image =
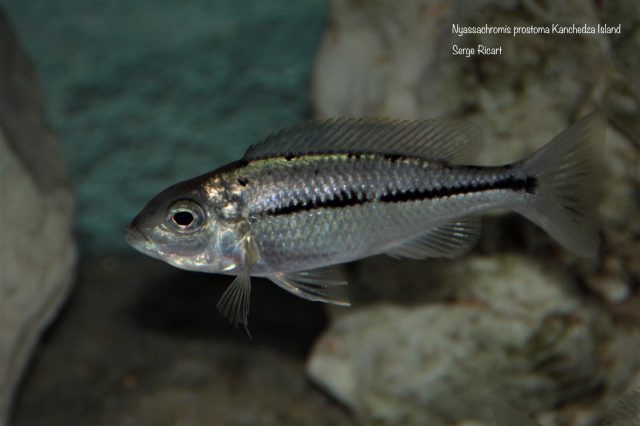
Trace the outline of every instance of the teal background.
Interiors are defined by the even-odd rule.
[[[250,144],[272,131],[310,116],[309,76],[326,18],[325,0],[181,0],[114,0],[1,0],[0,5],[6,9],[22,44],[34,62],[46,91],[50,122],[61,137],[69,172],[77,194],[79,243],[82,249],[89,254],[127,253],[129,249],[123,239],[123,228],[146,202],[166,186],[205,172],[239,157]]]

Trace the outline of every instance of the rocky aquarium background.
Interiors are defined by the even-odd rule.
[[[415,0],[195,1],[102,1],[0,0],[0,172],[0,420],[12,425],[461,425],[526,424],[528,416],[543,425],[640,424],[640,357],[640,8],[636,2],[493,0],[473,1]],[[471,254],[456,260],[399,261],[379,256],[346,266],[353,307],[330,308],[298,299],[261,280],[254,284],[250,322],[253,340],[229,326],[214,307],[230,278],[181,271],[132,251],[122,240],[123,228],[145,202],[164,187],[238,158],[249,145],[272,130],[315,116],[466,117],[482,127],[484,145],[478,164],[500,164],[518,159],[540,147],[582,115],[599,107],[609,115],[608,138],[603,156],[602,249],[597,260],[577,259],[520,216],[496,213],[483,218],[483,238]],[[455,36],[451,24],[472,25],[623,24],[621,36]],[[502,56],[468,58],[451,55],[452,44],[470,45],[503,45]]]

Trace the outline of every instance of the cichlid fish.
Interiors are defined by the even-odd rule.
[[[126,239],[135,249],[183,269],[237,275],[217,305],[236,327],[249,321],[250,276],[266,277],[287,291],[306,299],[348,306],[348,301],[334,294],[347,281],[333,268],[328,267],[382,253],[398,258],[455,257],[471,249],[480,236],[479,213],[499,208],[517,212],[539,225],[561,244],[581,257],[595,256],[599,245],[595,216],[599,158],[605,135],[605,117],[598,112],[586,116],[528,158],[512,164],[488,167],[468,165],[480,141],[479,129],[466,121],[447,119],[401,121],[366,119],[334,119],[311,122],[281,131],[250,147],[242,159],[213,171],[169,187],[152,199],[127,228]]]

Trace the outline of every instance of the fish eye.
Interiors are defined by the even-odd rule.
[[[172,228],[184,233],[192,232],[200,228],[204,222],[204,213],[201,207],[196,203],[190,200],[180,200],[171,205],[167,217],[167,222]]]
[[[193,215],[190,211],[182,210],[184,211],[179,211],[175,212],[172,216],[172,220],[179,226],[189,226],[193,221],[195,219]]]

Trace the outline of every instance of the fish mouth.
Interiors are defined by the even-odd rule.
[[[130,246],[142,253],[156,259],[164,260],[164,255],[157,247],[156,243],[137,227],[133,223],[125,227],[125,240]]]
[[[125,241],[134,248],[143,251],[143,249],[148,247],[152,243],[150,239],[133,224],[128,224],[125,229]]]

